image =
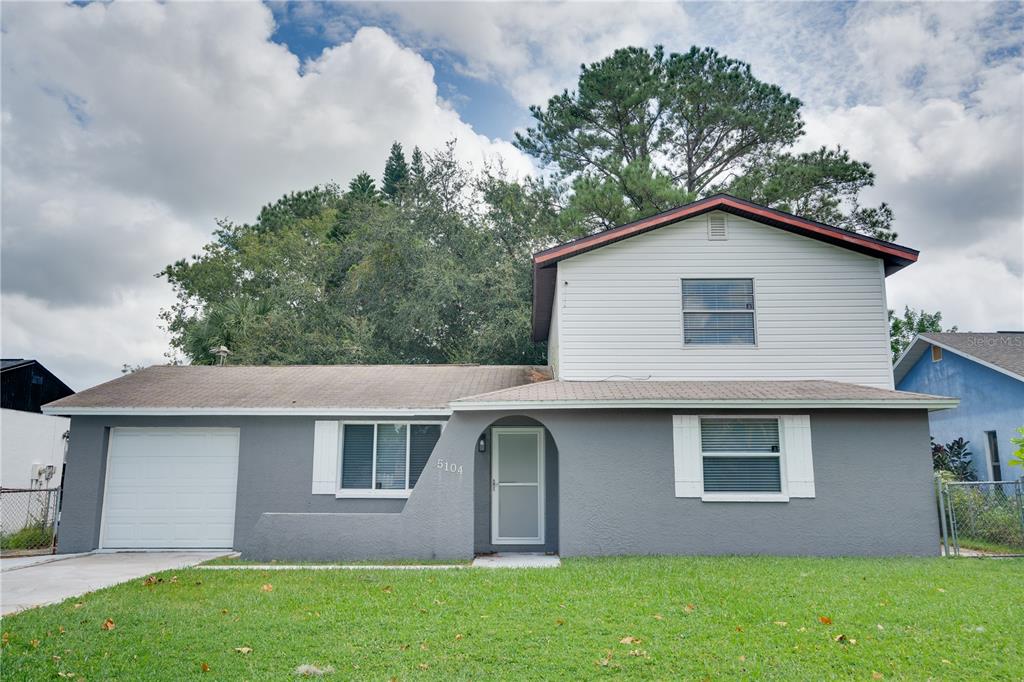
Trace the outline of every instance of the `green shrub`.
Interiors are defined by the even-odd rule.
[[[54,530],[52,526],[36,526],[26,527],[13,533],[0,535],[0,550],[47,548],[51,544]]]

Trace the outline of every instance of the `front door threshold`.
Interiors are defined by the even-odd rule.
[[[475,557],[472,566],[482,568],[556,568],[560,566],[560,557],[556,555],[550,555],[542,553],[498,553],[489,555]]]

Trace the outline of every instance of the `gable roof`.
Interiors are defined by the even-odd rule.
[[[48,414],[66,415],[85,414],[207,414],[230,415],[263,414],[316,415],[320,414],[367,415],[450,414],[449,402],[457,398],[502,389],[549,378],[546,368],[527,366],[427,365],[238,366],[153,366],[124,376],[46,405],[42,410]]]
[[[453,410],[538,409],[640,409],[666,408],[711,409],[727,407],[733,409],[798,408],[869,409],[945,409],[957,406],[959,399],[911,392],[897,391],[841,382],[822,380],[740,381],[569,381],[552,380],[528,384],[452,401]]]
[[[897,383],[903,379],[910,370],[924,354],[929,345],[934,345],[1024,382],[1024,332],[963,333],[955,332],[919,334],[899,358],[894,366],[894,379]]]
[[[533,257],[533,341],[545,340],[548,335],[554,291],[556,264],[565,259],[690,218],[718,210],[837,246],[883,259],[885,266],[885,274],[889,275],[915,262],[920,254],[917,250],[808,219],[724,194],[718,194],[656,215],[567,242],[536,253]]]

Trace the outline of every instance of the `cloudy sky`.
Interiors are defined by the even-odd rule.
[[[2,12],[2,314],[0,344],[4,357],[36,357],[78,390],[117,376],[121,365],[163,363],[168,339],[158,328],[158,311],[173,301],[168,285],[154,276],[167,262],[196,253],[208,239],[217,217],[250,220],[261,206],[285,192],[332,180],[343,182],[364,168],[378,175],[391,140],[433,149],[454,135],[466,160],[503,159],[514,170],[531,173],[534,164],[510,145],[513,131],[529,124],[528,106],[574,84],[580,63],[600,59],[618,46],[663,44],[670,51],[706,44],[751,63],[758,78],[777,83],[805,102],[806,147],[842,144],[877,170],[877,184],[864,199],[891,203],[901,243],[923,250],[920,262],[888,280],[890,306],[942,310],[946,323],[967,330],[1024,329],[1024,11],[1019,3],[926,4],[624,4],[407,4],[114,3],[3,3]]]

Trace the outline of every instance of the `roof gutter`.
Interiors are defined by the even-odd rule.
[[[907,399],[807,400],[768,399],[764,400],[651,400],[549,400],[488,402],[484,401],[459,401],[451,403],[454,412],[471,411],[540,409],[551,410],[580,409],[763,409],[781,408],[798,409],[927,409],[931,411],[955,408],[960,404],[959,398],[938,398]]]
[[[75,407],[43,406],[43,414],[61,416],[194,416],[327,416],[331,417],[370,416],[394,417],[403,416],[449,416],[453,413],[451,408],[293,408],[234,408],[230,407],[218,408],[167,408],[145,407],[138,408],[124,407]]]

